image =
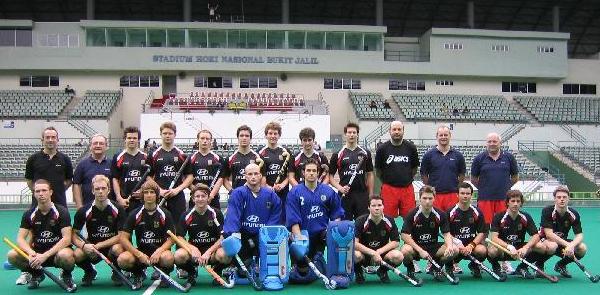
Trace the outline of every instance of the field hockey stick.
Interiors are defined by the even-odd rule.
[[[389,264],[383,260],[382,260],[380,264],[382,266],[387,268],[396,274],[416,287],[421,287],[423,282],[420,278],[416,280],[403,273],[398,269]]]
[[[216,183],[221,172],[221,168],[220,165],[213,178],[213,179],[210,184],[209,189],[209,190],[213,191],[212,190]]]
[[[252,275],[251,274],[247,268],[244,263],[241,259],[238,254],[235,254],[235,258],[240,267],[252,285],[255,290],[260,291],[263,289],[263,286],[259,284],[256,280],[256,278]]]
[[[366,157],[366,154],[362,153],[360,153],[359,157],[359,161],[355,167],[355,168],[347,185],[350,189],[357,175],[360,168]],[[343,197],[347,196],[345,192],[343,195],[342,193],[342,197]]]
[[[104,261],[123,282],[129,286],[131,290],[138,290],[139,288],[132,283],[106,256],[101,252],[99,250],[92,246],[94,252]],[[90,244],[88,240],[80,233],[82,232],[76,232],[77,236],[84,242],[84,246],[86,244]],[[83,246],[81,249],[83,250]]]
[[[577,257],[573,256],[573,259],[575,263],[584,273],[589,280],[594,283],[598,283],[599,280],[600,282],[600,276],[591,274],[586,268],[580,261]]]
[[[457,277],[453,277],[449,274],[447,273],[445,269],[441,266],[429,255],[427,257],[428,260],[431,264],[434,267],[439,271],[443,273],[444,275],[448,280],[451,284],[456,285],[459,283],[459,278]]]
[[[205,266],[205,268],[210,275],[222,286],[229,289],[234,287],[235,283],[236,282],[232,281],[228,283],[223,279],[213,270],[208,266]],[[187,251],[190,255],[191,256],[192,255],[192,251],[188,244],[187,243],[183,241],[172,232],[169,230],[167,230],[167,233],[174,242],[179,246]]]
[[[278,175],[274,183],[275,184],[279,183],[280,179],[284,176],[286,168],[291,157],[290,153],[284,150],[282,154],[283,157],[285,157],[285,159],[282,165],[282,166],[278,172]]]
[[[302,256],[308,264],[311,269],[314,273],[317,276],[322,280],[326,288],[327,289],[332,290],[336,289],[337,285],[336,281],[330,279],[326,276],[320,272],[316,266],[307,255]]]
[[[191,157],[186,157],[186,159],[185,160],[176,174],[174,178],[171,182],[168,188],[168,190],[171,190],[175,185],[181,176]],[[163,206],[167,199],[163,197],[159,204],[159,206]]]
[[[41,267],[42,272],[64,290],[69,293],[74,293],[77,289],[76,285],[73,287],[68,286],[65,282],[60,279],[51,272],[45,268]],[[29,255],[12,242],[6,237],[5,238],[4,236],[3,241],[25,259],[29,260]]]
[[[319,177],[319,182],[323,182],[329,171],[329,166],[326,164],[321,164],[322,173],[321,174]]]
[[[542,270],[536,266],[534,264],[519,256],[516,257],[520,261],[533,269],[539,274],[547,279],[551,282],[554,283],[558,282],[558,277],[550,275],[546,273]],[[512,255],[510,251],[504,247],[495,242],[488,238],[486,238],[486,241],[505,253],[509,255]]]
[[[493,277],[495,279],[500,282],[502,282],[506,281],[507,277],[505,273],[498,274],[484,264],[476,258],[471,254],[466,254],[468,255],[463,255],[469,260],[477,265],[487,273]],[[453,243],[456,245],[462,245],[462,243],[458,238],[454,237],[453,238]],[[443,238],[442,234],[439,236]]]
[[[192,286],[191,283],[188,282],[183,286],[176,281],[167,274],[165,272],[155,265],[151,264],[151,267],[160,274],[160,276],[168,282],[171,286],[175,288],[179,291],[185,293],[189,292]]]
[[[125,199],[127,202],[128,205],[133,193],[138,190],[145,181],[151,170],[151,169],[150,165],[146,164],[142,167],[147,169],[145,171],[143,174],[138,182],[137,182],[132,190],[130,195],[126,198]]]

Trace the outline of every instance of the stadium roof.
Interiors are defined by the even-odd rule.
[[[483,29],[529,31],[553,31],[553,6],[559,6],[559,31],[571,33],[569,44],[569,55],[573,57],[581,57],[598,53],[600,49],[600,0],[474,0],[474,28]],[[455,28],[468,28],[467,13],[467,0],[383,0],[383,25],[388,27],[388,36],[418,37],[432,27]],[[375,25],[376,0],[289,0],[289,13],[290,23],[354,25]],[[183,19],[183,0],[95,0],[95,20],[133,20],[178,21]],[[0,2],[0,18],[9,19],[29,19],[39,22],[75,22],[86,18],[86,0],[5,0]],[[210,0],[211,5],[220,4],[216,11],[224,22],[280,23],[282,18],[282,2],[277,0]],[[208,21],[208,0],[190,0],[191,4],[191,21]]]

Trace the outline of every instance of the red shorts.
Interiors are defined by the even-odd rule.
[[[405,187],[396,187],[386,184],[382,184],[381,191],[380,193],[383,200],[384,208],[384,214],[388,215],[394,218],[398,217],[399,215],[403,217],[407,215],[410,210],[416,207],[414,189],[412,183]]]
[[[435,196],[434,203],[433,201],[433,206],[440,210],[445,212],[456,205],[458,202],[458,194],[456,193],[437,193]]]
[[[499,212],[503,212],[507,209],[506,205],[505,200],[478,200],[477,202],[477,206],[482,212],[483,213],[486,224],[490,224],[492,221],[494,215]]]

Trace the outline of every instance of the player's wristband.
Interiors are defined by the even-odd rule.
[[[511,251],[516,251],[516,248],[512,245],[508,245],[506,248]]]
[[[477,245],[473,242],[470,242],[469,245],[470,246],[473,248],[477,247],[475,246]]]

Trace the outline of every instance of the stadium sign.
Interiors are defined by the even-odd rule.
[[[152,60],[155,63],[229,63],[252,64],[319,64],[318,58],[314,57],[292,57],[270,56],[265,57],[261,56],[232,56],[228,55],[224,56],[218,56],[214,55],[210,56],[178,55],[153,55]]]

